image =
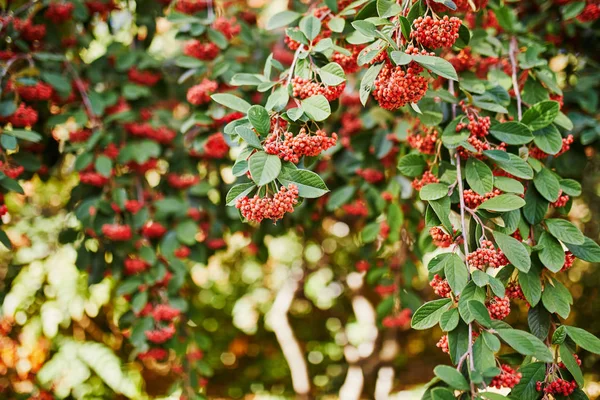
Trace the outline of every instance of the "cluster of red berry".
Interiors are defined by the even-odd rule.
[[[228,153],[230,148],[221,132],[217,132],[209,136],[204,144],[204,151],[203,156],[212,159],[221,159],[225,157]]]
[[[410,132],[407,136],[407,142],[409,146],[417,150],[421,153],[429,155],[435,154],[436,150],[436,145],[438,138],[438,132],[434,129],[429,129],[431,130],[422,133]]]
[[[510,300],[506,295],[503,299],[497,296],[494,296],[494,298],[487,302],[486,305],[492,319],[501,320],[505,318],[509,315],[511,310],[510,305]]]
[[[243,217],[248,220],[260,223],[264,219],[269,219],[275,221],[282,219],[285,214],[293,212],[294,206],[298,201],[298,189],[296,185],[291,184],[287,187],[281,186],[278,192],[271,197],[259,197],[258,194],[251,198],[246,196],[237,200],[236,206],[240,211]]]
[[[483,240],[477,250],[468,254],[466,258],[469,265],[476,268],[483,270],[489,267],[494,268],[498,268],[507,265],[508,261],[502,250],[496,249],[493,243],[488,240]]]
[[[470,189],[468,189],[463,192],[464,196],[465,205],[472,209],[478,208],[477,207],[487,200],[500,195],[502,191],[495,189],[491,192],[487,193],[483,196],[477,193]]]
[[[568,270],[572,267],[575,260],[575,256],[569,251],[568,250],[565,254],[565,262],[561,270],[563,272]]]
[[[578,366],[580,366],[582,365],[582,361],[581,360],[578,356],[577,354],[573,354],[573,356]],[[566,369],[566,368],[565,364],[561,361],[558,365],[560,369]]]
[[[445,16],[440,19],[435,19],[430,16],[417,18],[413,23],[413,29],[411,32],[411,38],[415,39],[422,46],[433,49],[445,47],[451,47],[459,37],[459,31],[462,21],[458,18]]]
[[[412,187],[416,190],[421,190],[423,186],[433,183],[439,183],[439,179],[432,173],[430,171],[426,171],[421,178],[422,179],[415,178],[412,183]]]
[[[416,103],[422,99],[426,92],[428,87],[428,81],[426,77],[421,76],[410,68],[406,71],[400,66],[393,67],[389,62],[385,63],[375,81],[373,91],[373,96],[378,103],[380,107],[389,110],[394,110],[410,103]]]
[[[146,331],[145,334],[148,340],[153,343],[157,344],[161,344],[169,340],[175,335],[176,331],[174,324],[171,323],[166,326],[160,326],[154,329],[155,330]]]
[[[191,57],[196,58],[203,61],[209,61],[215,59],[219,55],[220,51],[218,46],[212,42],[207,42],[205,43],[195,39],[185,42],[183,53],[187,56]]]
[[[101,231],[105,238],[112,241],[129,241],[132,237],[132,228],[128,225],[123,225],[114,223],[116,224],[105,224],[101,227]]]
[[[362,199],[358,199],[354,201],[354,202],[342,205],[342,209],[346,214],[359,217],[367,217],[369,213],[369,210],[366,202]]]
[[[511,299],[527,300],[526,299],[519,283],[515,281],[512,281],[507,285],[506,290],[506,296]]]
[[[128,78],[130,81],[139,85],[152,87],[158,83],[162,76],[159,72],[153,72],[149,70],[140,70],[133,66],[128,72]]]
[[[454,241],[452,236],[439,227],[432,227],[429,231],[432,238],[434,244],[438,247],[446,248],[450,246]]]
[[[516,386],[520,381],[522,377],[522,373],[518,372],[507,364],[502,364],[500,368],[501,368],[501,373],[493,378],[489,385],[491,387],[495,387],[497,390],[503,387],[508,388],[512,388]]]
[[[450,297],[451,291],[450,285],[447,280],[443,278],[436,274],[430,282],[429,284],[433,289],[435,294],[441,297]]]
[[[224,17],[218,17],[213,23],[212,25],[214,29],[220,32],[229,40],[233,39],[236,36],[241,32],[241,27],[236,21],[235,17],[228,18]]]
[[[559,194],[559,197],[555,202],[551,203],[552,206],[556,208],[560,208],[566,206],[570,198],[569,195],[563,194],[563,193],[562,189]]]
[[[297,164],[303,156],[312,157],[318,156],[322,152],[336,145],[338,136],[334,132],[330,138],[324,130],[317,130],[314,135],[310,135],[305,128],[302,128],[296,137],[292,132],[287,131],[283,133],[283,140],[281,137],[280,130],[275,130],[268,136],[263,145],[266,152],[270,154],[276,155],[283,160]]]
[[[345,48],[351,52],[350,56],[337,52],[332,55],[331,61],[338,63],[342,67],[346,74],[351,74],[357,72],[360,68],[357,62],[357,58],[360,52],[364,47],[360,45],[351,45]]]
[[[553,156],[558,157],[566,152],[570,149],[570,145],[574,142],[574,137],[570,133],[567,137],[562,139],[562,145],[561,149],[558,153]],[[539,159],[546,159],[549,155],[537,147],[533,145],[529,150],[529,154],[532,158]]]
[[[157,142],[163,144],[170,144],[177,135],[177,132],[165,126],[161,126],[156,128],[150,123],[128,123],[124,125],[127,132],[133,136],[146,138]]]
[[[51,21],[55,24],[60,24],[70,20],[74,9],[74,4],[70,2],[54,2],[49,4],[44,15],[47,19]]]
[[[458,124],[456,128],[456,132],[459,132],[466,128],[469,130],[471,135],[477,137],[485,137],[488,135],[491,124],[491,120],[489,116],[485,117],[480,117],[478,113],[473,108],[469,107],[465,104],[463,99],[459,104],[460,104],[469,122],[468,123],[462,122]]]
[[[329,101],[333,101],[339,98],[345,89],[346,83],[344,82],[336,86],[328,86],[322,83],[317,82],[297,76],[292,79],[293,91],[293,97],[300,99],[305,99],[317,95],[322,95]]]
[[[199,178],[197,175],[187,174],[179,175],[181,174],[170,173],[167,177],[167,181],[170,186],[176,189],[183,190],[187,189],[195,185],[199,182]]]
[[[211,100],[210,95],[214,93],[218,88],[218,83],[214,81],[204,78],[201,83],[193,86],[188,90],[187,95],[187,101],[194,105],[200,105],[208,103]]]
[[[443,335],[436,344],[436,347],[440,348],[441,351],[448,354],[449,352],[449,348],[448,335]]]
[[[406,327],[410,324],[412,311],[408,308],[404,308],[396,315],[391,316],[387,316],[382,320],[382,325],[387,328],[401,328]]]
[[[368,168],[362,169],[360,168],[356,170],[356,174],[361,177],[366,181],[372,184],[375,184],[382,181],[385,177],[384,173],[376,169],[372,168]]]
[[[568,396],[574,392],[577,387],[577,383],[573,380],[570,382],[561,378],[558,378],[551,382],[544,382],[538,381],[536,384],[536,390],[539,392],[543,391],[546,394],[555,395]]]

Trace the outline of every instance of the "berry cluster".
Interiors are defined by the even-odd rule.
[[[552,206],[556,208],[560,208],[566,206],[570,198],[569,195],[563,194],[562,189],[559,194],[559,197],[555,202],[551,203]]]
[[[208,103],[211,100],[210,95],[214,93],[218,88],[217,82],[204,78],[201,83],[193,86],[188,90],[187,95],[187,101],[194,105],[200,105]]]
[[[368,271],[370,267],[370,263],[366,260],[360,260],[356,262],[355,266],[356,270],[360,272],[364,272]]]
[[[542,382],[538,381],[536,384],[536,390],[539,392],[543,391],[545,394],[566,396],[566,397],[573,393],[577,386],[576,382],[574,380],[570,382],[565,380],[561,378],[558,378],[551,382]]]
[[[364,217],[368,217],[369,210],[366,202],[362,199],[358,199],[353,202],[348,204],[343,204],[342,209],[346,214],[354,216]]]
[[[582,361],[581,360],[578,356],[577,354],[573,354],[573,356],[578,366],[580,366],[582,365]],[[560,369],[566,369],[566,368],[565,364],[561,361],[558,365]]]
[[[517,385],[520,381],[522,377],[522,373],[518,372],[506,364],[502,364],[500,368],[501,368],[501,373],[493,378],[489,385],[491,387],[495,387],[497,390],[503,387],[508,388],[512,388]]]
[[[436,344],[436,347],[440,348],[442,352],[449,354],[449,348],[448,335],[443,335]]]
[[[489,267],[494,268],[498,268],[508,264],[508,260],[502,251],[496,248],[492,242],[488,240],[481,241],[480,247],[475,251],[467,255],[467,261],[470,266],[483,270]]]
[[[208,61],[215,59],[219,54],[220,50],[218,46],[211,42],[203,43],[198,40],[194,39],[186,42],[184,46],[183,53],[187,56],[199,59],[199,60]]]
[[[422,99],[426,92],[428,87],[428,82],[426,78],[417,74],[409,67],[406,72],[400,65],[395,67],[386,62],[375,81],[373,91],[373,96],[378,103],[380,107],[389,110],[394,110],[410,103],[416,103]]]
[[[569,251],[568,250],[565,254],[565,261],[563,266],[561,270],[563,272],[568,270],[572,267],[575,260],[575,256]]]
[[[130,257],[124,261],[124,265],[125,269],[124,270],[126,275],[134,275],[145,271],[150,268],[150,265],[142,259]]]
[[[472,69],[476,65],[477,61],[473,56],[470,48],[463,48],[460,52],[455,54],[451,53],[449,54],[450,58],[448,60],[453,66],[457,72],[461,72]]]
[[[161,344],[165,342],[173,337],[176,331],[174,324],[170,324],[165,327],[159,327],[155,329],[150,331],[146,331],[145,334],[148,340],[153,343],[157,344]]]
[[[132,232],[131,227],[127,225],[113,224],[104,224],[101,228],[102,233],[106,239],[113,241],[129,241],[132,237]]]
[[[153,72],[148,70],[140,70],[134,67],[132,67],[128,72],[128,79],[132,82],[143,86],[147,86],[151,87],[155,85],[161,78],[161,74],[157,72]]]
[[[158,222],[153,221],[149,221],[142,227],[141,232],[142,236],[146,237],[150,239],[156,239],[160,238],[167,232],[167,228]]]
[[[586,5],[583,11],[577,17],[578,20],[583,23],[595,21],[600,18],[600,4],[595,0],[588,0]]]
[[[38,112],[33,108],[28,106],[24,103],[20,103],[18,107],[12,115],[5,117],[0,117],[0,122],[9,122],[15,127],[21,128],[26,127],[30,127],[36,123],[38,119]]]
[[[439,179],[429,171],[426,171],[420,179],[415,178],[412,183],[412,187],[416,190],[421,190],[422,187],[428,184],[433,183],[439,183]]]
[[[430,16],[417,18],[413,23],[413,29],[411,32],[411,38],[415,39],[422,46],[433,49],[445,47],[451,47],[459,37],[459,31],[462,21],[458,18],[445,16],[440,19],[435,19]]]
[[[438,247],[443,247],[441,248],[449,247],[453,242],[453,237],[440,228],[438,227],[432,227],[429,231],[434,243]]]
[[[49,4],[44,16],[55,24],[60,24],[70,20],[74,9],[74,4],[69,2],[54,2]]]
[[[466,106],[463,99],[460,103],[469,121],[468,123],[462,122],[458,124],[456,128],[456,132],[459,132],[465,128],[469,130],[472,136],[479,137],[485,137],[488,135],[491,124],[491,120],[489,116],[487,117],[480,117],[478,113],[472,108]]]
[[[280,187],[278,192],[271,197],[260,197],[256,195],[252,198],[244,197],[237,200],[236,206],[241,212],[243,217],[248,220],[260,223],[264,219],[269,219],[275,221],[282,219],[285,213],[290,213],[294,211],[294,205],[298,202],[297,198],[299,193],[296,185],[290,184],[287,188],[284,186]]]
[[[167,358],[168,356],[168,351],[164,349],[160,348],[152,348],[145,352],[139,353],[137,357],[138,359],[142,361],[152,359],[150,360],[161,361]]]
[[[217,132],[217,133],[210,135],[204,145],[204,156],[208,158],[215,159],[219,159],[223,158],[228,154],[229,150],[229,146],[225,140],[224,136],[221,132]]]
[[[197,13],[207,8],[209,0],[177,0],[175,6],[175,10],[182,13],[192,15]]]
[[[16,91],[20,97],[24,100],[29,102],[38,101],[47,101],[51,99],[54,92],[52,86],[42,81],[39,81],[32,85],[20,85],[16,87]],[[11,91],[14,87],[10,81],[7,85],[7,91]]]
[[[346,83],[344,82],[336,86],[329,86],[296,76],[292,79],[293,91],[293,97],[300,99],[305,99],[319,94],[324,96],[329,101],[333,101],[339,98],[345,89]]]
[[[409,146],[417,150],[421,153],[431,155],[435,154],[436,150],[436,145],[438,138],[438,133],[435,129],[431,129],[430,131],[425,133],[424,135],[411,132],[407,137],[407,142]]]
[[[332,56],[332,62],[336,62],[342,67],[346,74],[352,74],[358,71],[360,67],[357,62],[357,58],[360,52],[363,48],[363,46],[357,45],[352,45],[347,48],[351,53],[350,55],[346,55],[338,52],[335,52]]]
[[[241,26],[239,25],[234,17],[229,18],[223,17],[218,17],[213,23],[213,28],[218,31],[222,33],[229,41],[236,36],[241,32]]]
[[[147,138],[162,144],[170,144],[177,135],[177,132],[165,126],[155,128],[149,123],[129,123],[125,124],[125,128],[128,133],[134,136]]]
[[[506,296],[511,299],[527,300],[526,299],[519,283],[515,281],[511,281],[506,288]]]
[[[509,315],[511,310],[510,305],[510,300],[506,295],[503,299],[497,296],[494,296],[492,300],[488,301],[486,305],[492,319],[501,320],[505,318]]]
[[[298,135],[294,136],[292,132],[285,132],[282,139],[278,130],[273,131],[273,133],[269,135],[265,141],[264,146],[265,151],[270,154],[276,155],[283,160],[297,164],[302,156],[313,157],[317,156],[322,152],[334,146],[337,141],[338,134],[334,133],[329,138],[324,130],[317,130],[314,135],[310,135],[305,128],[302,128]]]
[[[370,168],[362,169],[360,168],[356,170],[356,174],[361,177],[366,181],[372,184],[375,184],[382,181],[385,177],[384,173],[376,169]]]
[[[183,190],[187,189],[199,182],[199,177],[194,175],[188,174],[181,175],[173,173],[170,173],[167,178],[167,181],[170,186],[176,189]]]
[[[430,282],[429,284],[433,289],[435,294],[441,297],[450,297],[451,289],[447,280],[442,278],[437,274],[436,274]]]
[[[570,145],[574,142],[574,137],[570,133],[567,137],[562,139],[562,145],[561,149],[558,153],[553,156],[558,157],[566,152],[570,149]],[[534,146],[530,149],[529,154],[532,157],[538,159],[546,159],[549,155],[538,148]]]
[[[396,328],[407,327],[410,323],[412,311],[406,307],[400,311],[397,315],[393,316],[388,316],[383,319],[382,325],[387,328]]]
[[[487,193],[483,196],[477,193],[470,189],[468,189],[463,192],[464,194],[465,205],[471,209],[475,209],[485,201],[497,196],[501,194],[501,190],[495,189],[491,192]]]

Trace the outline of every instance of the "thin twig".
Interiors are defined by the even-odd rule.
[[[300,53],[303,50],[304,46],[300,45],[298,49],[296,51],[289,71],[288,76],[286,83],[286,87],[290,85],[293,75],[294,69]]]
[[[516,55],[518,52],[518,45],[517,40],[514,35],[511,39],[509,47],[509,56],[511,64],[512,70],[512,80],[513,88],[517,101],[517,112],[519,122],[522,118],[522,103],[517,74],[517,64]]]

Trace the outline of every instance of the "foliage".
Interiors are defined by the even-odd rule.
[[[56,2],[7,2],[0,21],[3,36],[0,111],[2,156],[0,178],[3,225],[0,242],[15,252],[7,257],[11,266],[26,265],[17,273],[10,274],[2,308],[4,331],[37,330],[35,337],[46,345],[34,385],[19,385],[22,375],[11,381],[5,390],[43,398],[50,389],[58,398],[119,393],[130,398],[141,396],[141,376],[149,396],[178,392],[185,398],[202,398],[216,362],[210,352],[216,341],[199,322],[214,310],[200,303],[202,275],[238,241],[246,245],[229,256],[249,256],[268,267],[275,249],[267,243],[293,235],[310,249],[309,237],[334,249],[314,258],[298,252],[278,285],[269,285],[273,295],[266,321],[275,334],[290,368],[294,390],[303,396],[311,391],[296,372],[290,357],[298,341],[286,342],[287,314],[304,278],[304,295],[316,305],[329,280],[308,269],[333,265],[344,280],[357,320],[345,323],[367,326],[369,338],[346,341],[347,381],[339,386],[357,398],[369,384],[352,389],[351,369],[369,376],[368,365],[386,368],[390,359],[383,359],[384,338],[406,329],[425,330],[438,325],[445,332],[437,346],[450,355],[452,366],[438,365],[424,398],[504,398],[487,392],[488,387],[511,388],[510,398],[537,399],[548,393],[585,397],[576,348],[599,354],[600,339],[568,322],[574,300],[563,278],[576,259],[591,263],[600,262],[600,246],[582,233],[571,210],[582,189],[575,166],[586,162],[583,150],[598,137],[596,65],[586,56],[597,37],[594,23],[599,15],[597,2],[410,1],[366,0],[298,4],[269,18],[267,29],[285,31],[284,43],[256,25],[260,10],[248,10],[245,3],[192,0],[122,2],[65,0]],[[65,184],[67,204],[37,207],[64,220],[53,237],[19,236],[19,224],[43,220],[19,209],[31,199],[31,186],[77,174],[79,185]],[[422,303],[417,282],[421,263],[426,265],[432,290],[442,298]],[[122,343],[80,337],[93,319]],[[529,305],[528,318],[503,321],[519,301]],[[145,368],[141,375],[121,363],[134,359]],[[111,374],[98,366],[99,359],[111,364]],[[347,250],[334,251],[351,233]],[[366,301],[366,316],[357,312]]]

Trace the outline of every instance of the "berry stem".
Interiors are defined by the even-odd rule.
[[[518,45],[517,40],[514,35],[511,39],[509,47],[509,56],[511,64],[512,70],[512,83],[516,98],[517,102],[517,112],[519,122],[522,118],[522,103],[518,80],[517,75],[517,65],[516,56],[518,52]]]
[[[286,83],[286,87],[290,85],[293,75],[294,69],[300,53],[303,49],[305,45],[300,45],[296,51],[291,65]]]

